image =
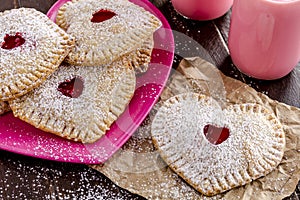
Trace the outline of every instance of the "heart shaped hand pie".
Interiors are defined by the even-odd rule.
[[[130,65],[125,63],[121,60],[104,67],[83,67],[63,65],[38,88],[19,98],[9,102],[14,115],[40,129],[60,136],[68,139],[85,143],[90,143],[94,142],[103,136],[112,124],[123,112],[134,94],[136,81],[134,69]]]
[[[159,19],[143,8],[127,0],[73,0],[66,3],[60,8],[55,22],[68,33],[76,38],[76,46],[69,54],[66,59],[67,62],[74,65],[91,66],[95,66],[104,65],[113,62],[121,56],[136,52],[138,48],[143,48],[143,43],[150,39],[154,32],[162,25]],[[139,58],[138,51],[135,56]],[[136,58],[137,61],[141,59]]]
[[[259,105],[255,104],[250,104],[232,105],[223,110],[220,107],[212,98],[206,96],[192,93],[178,95],[168,99],[158,111],[153,121],[151,129],[153,141],[166,163],[179,175],[197,190],[206,195],[211,196],[248,183],[271,172],[281,161],[285,146],[285,135],[282,127],[278,119],[271,112]]]
[[[46,15],[32,8],[19,8],[0,12],[0,64],[0,101],[8,101],[21,96],[36,88],[47,79],[47,77],[56,71],[58,67],[73,47],[75,42],[74,39],[67,34],[47,17]]]

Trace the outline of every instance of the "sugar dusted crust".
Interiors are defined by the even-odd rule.
[[[74,45],[74,40],[60,28],[50,20],[43,13],[31,8],[21,8],[5,11],[0,13],[0,43],[1,45],[4,41],[5,34],[14,35],[19,32],[25,40],[24,44],[18,47],[9,50],[0,48],[0,53],[1,57],[0,62],[0,100],[5,101],[11,100],[25,94],[34,88],[38,87],[41,83],[45,81],[47,77],[55,71]]]
[[[136,73],[136,75],[139,75],[145,73],[148,69],[151,59],[152,49],[153,51],[154,41],[152,36],[144,42],[141,47],[138,48],[133,52],[129,54],[128,59],[133,67]]]
[[[167,100],[159,110],[153,121],[151,129],[153,141],[166,163],[180,176],[201,193],[211,196],[248,183],[271,172],[281,161],[285,146],[285,134],[281,124],[275,115],[260,105],[254,104],[231,105],[222,111],[219,105],[211,98],[206,96],[193,93],[188,93],[175,96]],[[230,130],[230,134],[229,138],[219,145],[213,145],[206,139],[203,133],[203,127],[209,123],[221,127],[226,127]]]
[[[63,65],[46,81],[38,88],[20,98],[9,102],[15,116],[33,125],[38,128],[71,140],[78,141],[85,143],[93,143],[104,135],[111,125],[124,111],[131,99],[134,93],[136,80],[133,68],[122,60],[120,60],[108,66],[102,67],[83,67]],[[57,89],[59,84],[75,77],[79,77],[83,79],[84,83],[84,87],[81,95],[77,98],[71,98],[64,95]]]
[[[8,102],[6,102],[0,101],[0,115],[1,115],[12,110],[10,108]]]
[[[74,0],[64,4],[59,10],[56,19],[56,23],[70,34],[76,38],[76,46],[67,57],[66,61],[72,64],[78,65],[89,66],[101,65],[109,63],[115,60],[119,57],[134,52],[138,48],[140,48],[142,43],[149,39],[157,29],[161,26],[161,22],[153,15],[145,9],[126,0],[119,0],[115,1],[107,0],[103,0],[99,1],[95,0]],[[117,14],[112,18],[100,23],[92,23],[91,20],[92,14],[102,9],[109,10]]]

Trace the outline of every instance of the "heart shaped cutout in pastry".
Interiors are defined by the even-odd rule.
[[[281,161],[285,146],[285,135],[281,124],[274,114],[258,104],[248,104],[232,105],[223,110],[220,107],[217,102],[210,97],[193,93],[187,93],[175,96],[167,100],[159,109],[152,123],[151,130],[153,141],[160,154],[167,164],[180,176],[198,191],[208,196],[211,196],[248,183],[271,172]],[[208,132],[206,125],[212,125],[220,128],[224,135],[220,142],[213,142],[208,139],[203,132]]]
[[[80,77],[74,77],[74,78],[63,81],[65,82],[60,83],[57,89],[59,91],[64,95],[69,97],[72,98],[77,98],[81,95],[84,88],[84,82],[82,78]]]
[[[226,140],[227,140],[230,134],[230,130],[228,128],[224,127],[218,127],[211,124],[207,124],[209,125],[205,125],[203,129],[203,132],[206,138],[210,143],[218,145],[219,144],[220,144]]]
[[[91,22],[95,23],[99,23],[110,19],[116,15],[115,13],[109,10],[101,9],[100,10],[94,13],[93,14],[91,20]]]
[[[11,35],[7,34],[5,35],[4,40],[2,43],[1,48],[6,49],[12,49],[22,45],[25,43],[25,39],[22,37],[22,33],[17,32],[15,35]]]

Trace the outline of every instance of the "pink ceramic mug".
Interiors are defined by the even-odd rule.
[[[252,77],[260,79],[269,80],[281,78],[291,72],[300,60],[300,0],[235,0],[233,5],[229,35],[229,48],[233,63],[235,64],[240,71]]]
[[[176,11],[186,17],[191,19],[198,20],[209,20],[217,18],[223,15],[229,10],[233,3],[233,0],[172,0],[172,3]]]

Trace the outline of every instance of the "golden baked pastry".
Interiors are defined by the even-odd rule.
[[[122,56],[134,52],[143,45],[143,43],[151,37],[157,28],[158,29],[161,25],[159,19],[143,8],[130,2],[127,0],[117,0],[113,1],[109,0],[75,0],[65,3],[59,10],[56,19],[56,23],[68,33],[76,38],[76,46],[69,54],[66,59],[70,64],[88,66],[104,65],[112,62]]]
[[[6,102],[0,101],[0,115],[1,115],[12,110],[10,108],[8,102]]]
[[[25,94],[34,88],[38,87],[47,77],[55,71],[67,55],[74,44],[74,40],[60,28],[50,20],[42,13],[32,8],[20,8],[5,11],[0,13],[0,56],[0,101],[7,101]]]
[[[134,67],[136,74],[137,75],[138,75],[142,74],[147,71],[151,60],[152,50],[153,50],[154,42],[153,37],[152,37],[148,39],[142,44],[142,46],[136,49],[135,52],[133,52],[128,55],[128,60],[132,63],[130,64]]]
[[[248,183],[271,172],[281,161],[285,146],[285,134],[281,124],[275,115],[262,106],[255,104],[241,104],[232,105],[223,110],[220,108],[219,104],[210,97],[193,93],[186,93],[169,98],[158,111],[153,121],[151,128],[153,141],[160,153],[162,157],[172,169],[198,191],[206,195],[211,196]]]
[[[70,66],[65,64],[60,66],[56,72],[38,88],[19,98],[9,102],[14,115],[40,129],[60,136],[68,139],[85,143],[93,143],[104,135],[111,125],[122,113],[131,99],[135,90],[136,79],[133,68],[129,65],[120,60],[104,67],[86,67]]]

